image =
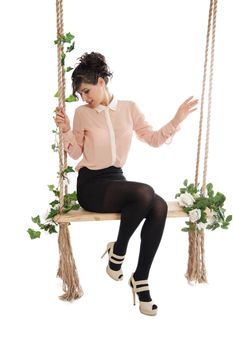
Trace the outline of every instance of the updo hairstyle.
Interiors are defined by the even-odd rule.
[[[110,77],[111,79],[113,75],[110,71],[105,59],[103,55],[97,52],[92,52],[90,53],[84,53],[79,59],[79,63],[74,70],[72,74],[72,83],[73,95],[77,97],[77,91],[79,90],[81,83],[86,83],[96,85],[99,77],[102,77],[107,85]]]

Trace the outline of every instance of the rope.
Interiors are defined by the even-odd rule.
[[[208,104],[208,111],[207,116],[208,114],[207,121],[206,135],[205,154],[204,165],[203,176],[202,189],[202,193],[206,192],[205,191],[206,186],[207,170],[208,163],[209,145],[210,125],[211,116],[212,108],[212,101],[213,81],[214,57],[215,51],[215,46],[216,26],[217,5],[217,0],[214,0],[214,7],[212,11],[213,20],[212,25],[212,34],[211,51],[210,72],[209,79],[209,83]]]
[[[197,156],[195,178],[195,184],[197,187],[198,183],[200,157],[202,134],[202,128],[204,116],[204,103],[206,88],[207,74],[210,40],[210,34],[211,36],[211,52],[210,65],[209,80],[208,103],[205,147],[202,188],[202,194],[205,194],[206,188],[207,169],[208,163],[209,148],[210,128],[210,124],[212,108],[213,73],[214,63],[215,43],[216,27],[217,5],[217,0],[210,0],[208,22],[206,40],[205,54],[203,75],[201,100],[200,115],[199,128],[198,141]],[[188,281],[197,281],[200,283],[207,282],[204,253],[204,230],[197,232],[195,231],[189,231],[189,255],[188,266],[186,274]]]
[[[71,247],[69,231],[68,227],[69,223],[65,224],[59,224],[59,235],[58,240],[60,260],[57,275],[59,277],[63,280],[63,288],[64,294],[59,298],[70,301],[81,297],[83,293],[79,283],[79,279]],[[63,53],[63,43],[57,43],[57,61],[58,83],[58,99],[59,107],[63,107],[65,110],[65,72],[64,65],[61,64]],[[62,135],[62,129],[59,127],[59,140],[58,144],[59,164],[59,175],[60,207],[60,214],[62,213],[64,205],[64,183],[62,173],[67,166],[67,152],[64,151]],[[64,33],[63,24],[63,0],[56,0],[56,10],[57,38],[61,37]],[[65,193],[67,193],[67,186],[65,186]]]
[[[210,0],[210,6],[209,11],[208,22],[206,40],[205,55],[204,62],[204,66],[202,84],[202,89],[201,98],[200,111],[199,130],[198,137],[197,158],[196,163],[195,182],[195,186],[199,185],[198,184],[199,170],[200,160],[200,156],[202,137],[202,130],[204,115],[204,102],[206,86],[207,72],[208,59],[209,49],[209,43],[211,27],[212,13],[213,4],[213,0]]]
[[[215,45],[216,27],[217,5],[218,0],[210,0],[210,4],[209,11],[207,31],[206,40],[205,54],[203,74],[201,99],[199,129],[198,140],[197,155],[195,177],[195,185],[198,185],[199,172],[200,158],[201,145],[204,114],[204,102],[206,90],[207,73],[208,65],[209,54],[210,40],[210,34],[212,34],[211,39],[211,50],[210,67],[209,80],[208,103],[207,123],[206,132],[206,141],[205,145],[204,166],[203,174],[202,191],[204,193],[206,185],[207,171],[208,161],[209,145],[210,125],[212,106],[213,75],[214,63]]]

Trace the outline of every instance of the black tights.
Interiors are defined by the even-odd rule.
[[[148,278],[151,265],[161,240],[167,214],[167,204],[162,198],[155,194],[153,189],[148,185],[142,183],[125,181],[113,182],[105,186],[105,193],[103,207],[103,211],[121,211],[121,219],[118,236],[114,248],[114,253],[118,255],[125,255],[128,243],[130,238],[140,223],[145,218],[141,231],[141,240],[139,257],[137,266],[134,275],[135,280],[143,280]]]
[[[167,215],[167,204],[161,197],[156,194],[151,186],[141,183],[122,180],[108,180],[104,181],[92,181],[82,187],[78,194],[78,198],[81,205],[84,209],[99,212],[104,212],[108,213],[115,212],[121,212],[121,219],[118,236],[114,248],[114,253],[118,255],[125,255],[130,237],[145,217],[141,232],[141,240],[139,256],[137,266],[134,275],[135,280],[141,280],[148,279],[149,272],[155,255],[161,240]]]

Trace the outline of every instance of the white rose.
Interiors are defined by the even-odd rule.
[[[197,224],[197,229],[200,231],[204,229],[205,229],[206,225],[207,224],[201,222]]]
[[[212,210],[209,210],[207,213],[207,223],[210,225],[214,224],[214,223],[216,220],[216,212]]]
[[[201,210],[199,209],[194,209],[190,211],[189,214],[190,221],[194,223],[198,221],[201,217]]]
[[[178,204],[182,207],[188,207],[192,206],[194,202],[194,198],[193,197],[190,193],[186,192],[184,193],[182,193],[178,198]]]

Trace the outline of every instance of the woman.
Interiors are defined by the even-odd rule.
[[[91,52],[90,54],[86,53],[80,57],[80,61],[74,70],[72,76],[73,95],[80,95],[85,104],[76,109],[73,121],[73,130],[71,130],[69,119],[63,108],[57,108],[55,120],[56,124],[62,129],[63,135],[64,148],[73,159],[83,156],[75,168],[78,172],[77,185],[77,194],[80,205],[86,210],[98,212],[121,212],[121,218],[117,241],[108,243],[104,255],[108,252],[109,259],[106,271],[110,277],[117,281],[121,281],[123,277],[121,266],[124,260],[129,240],[141,221],[145,219],[141,232],[141,241],[138,262],[136,268],[129,281],[133,293],[134,305],[136,293],[139,299],[139,308],[142,314],[153,315],[157,314],[157,308],[150,295],[148,279],[150,269],[162,236],[167,215],[167,204],[149,185],[142,183],[127,181],[123,174],[122,167],[125,163],[130,146],[133,131],[135,131],[139,139],[154,147],[160,146],[173,136],[182,121],[192,112],[196,110],[197,101],[190,97],[180,106],[173,119],[159,130],[155,132],[147,122],[135,103],[131,101],[117,100],[109,90],[107,84],[112,75],[107,64],[104,56],[99,53]]]

